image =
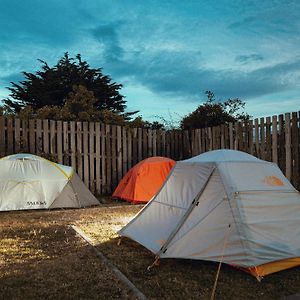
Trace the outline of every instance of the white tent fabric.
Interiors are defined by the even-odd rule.
[[[17,154],[4,157],[0,160],[0,211],[30,209],[41,209],[59,207],[81,207],[100,204],[97,200],[81,181],[77,174],[73,172],[73,168],[51,162],[41,157],[30,154]]]
[[[220,261],[222,256],[225,263],[247,268],[287,258],[300,257],[300,195],[284,176],[276,164],[264,161],[242,152],[231,150],[217,150],[202,154],[187,160],[177,162],[168,179],[160,191],[144,208],[140,213],[119,232],[120,235],[128,237],[140,243],[161,258],[181,258]],[[223,243],[227,235],[226,247],[223,254]]]

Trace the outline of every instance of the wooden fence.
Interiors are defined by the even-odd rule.
[[[257,119],[244,123],[232,123],[216,127],[187,131],[179,130],[165,131],[135,128],[130,128],[93,122],[67,122],[48,120],[24,120],[0,117],[0,156],[21,152],[26,152],[45,156],[60,163],[73,166],[88,187],[96,194],[110,194],[123,176],[131,167],[144,158],[151,156],[165,156],[178,160],[185,159],[206,151],[224,148],[242,150],[265,160],[276,162],[284,173],[292,182],[296,188],[300,188],[300,148],[299,144],[300,138],[299,113],[295,112],[282,115]]]

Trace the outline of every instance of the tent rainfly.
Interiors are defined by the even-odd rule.
[[[94,197],[71,167],[66,166],[55,163],[38,156],[30,154],[16,154],[0,158],[0,211],[16,210],[39,209],[64,208],[74,208],[95,205],[99,204],[98,200]]]
[[[258,278],[285,269],[300,265],[300,197],[299,193],[284,176],[276,164],[264,161],[242,152],[231,150],[218,150],[205,153],[187,160],[177,162],[171,173],[160,192],[147,204],[133,220],[120,230],[119,234],[130,238],[138,242],[153,252],[159,258],[176,258],[219,261],[241,268]]]
[[[114,198],[118,198],[134,203],[144,203],[149,201],[155,195],[156,195],[166,179],[172,168],[175,164],[174,160],[164,157],[151,157],[141,161],[128,171],[118,185],[112,196]]]

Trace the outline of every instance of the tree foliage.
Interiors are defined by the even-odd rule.
[[[130,127],[141,128],[157,130],[165,130],[165,125],[157,121],[150,122],[148,121],[144,121],[140,115],[133,120],[129,122],[128,123],[128,124]]]
[[[206,102],[201,105],[197,107],[197,109],[186,116],[181,120],[181,127],[184,129],[191,129],[211,127],[219,125],[237,121],[247,120],[251,117],[246,113],[244,111],[245,103],[238,98],[229,99],[223,102],[217,102],[215,98],[214,93],[210,91],[206,91],[207,98]]]
[[[10,92],[9,98],[4,99],[4,104],[18,112],[24,107],[29,105],[34,111],[46,107],[62,107],[64,106],[68,96],[73,89],[73,86],[84,86],[88,91],[93,92],[95,100],[93,105],[96,110],[109,110],[115,113],[124,113],[126,106],[126,102],[120,92],[122,85],[113,82],[109,76],[103,74],[101,68],[91,68],[87,62],[83,60],[79,53],[75,58],[69,57],[69,53],[65,53],[65,55],[59,60],[55,66],[51,67],[43,60],[39,60],[41,63],[41,69],[35,73],[23,72],[25,79],[18,83],[11,82],[12,86],[8,88]],[[127,113],[125,117],[131,115]]]
[[[78,86],[74,85],[72,90],[67,97],[65,102],[62,107],[53,105],[54,106],[47,105],[42,107],[38,109],[34,109],[32,106],[28,105],[21,109],[17,116],[22,119],[33,119],[31,118],[44,119],[60,120],[69,121],[99,121],[110,124],[124,125],[126,121],[124,116],[107,109],[95,110],[94,105],[97,100],[92,92],[87,90],[85,86],[79,85]]]

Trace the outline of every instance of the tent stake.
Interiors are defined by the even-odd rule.
[[[156,256],[154,262],[150,265],[147,267],[147,271],[149,271],[155,266],[159,266],[160,264],[160,257],[158,256]]]

